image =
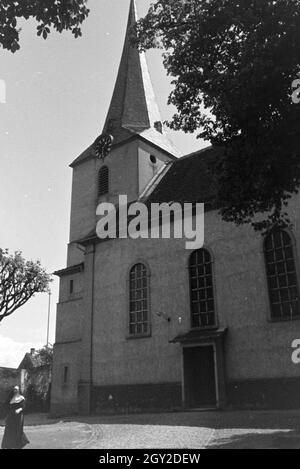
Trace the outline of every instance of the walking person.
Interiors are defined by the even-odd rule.
[[[25,434],[23,429],[24,423],[24,416],[25,398],[20,392],[19,386],[15,386],[13,389],[12,395],[9,401],[9,406],[8,413],[6,419],[6,424],[3,438],[1,447],[4,449],[20,449],[25,447],[29,442]]]

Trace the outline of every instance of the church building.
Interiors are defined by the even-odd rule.
[[[135,1],[131,0],[125,43],[115,86],[102,135],[71,164],[73,174],[70,231],[67,267],[56,272],[60,279],[52,384],[51,411],[53,415],[192,409],[255,408],[300,407],[300,365],[293,359],[295,339],[300,339],[299,268],[300,244],[300,195],[291,199],[288,209],[293,226],[291,230],[273,230],[267,236],[254,232],[253,228],[224,222],[213,202],[215,187],[213,166],[221,150],[211,147],[183,157],[169,140],[157,106],[145,56],[129,44],[130,28],[137,21]],[[184,239],[141,239],[121,238],[102,240],[96,234],[97,208],[100,203],[107,202],[117,205],[120,195],[126,195],[129,203],[141,201],[148,205],[154,203],[205,203],[204,245],[201,249],[187,250]]]

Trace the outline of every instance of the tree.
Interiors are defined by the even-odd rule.
[[[168,125],[173,129],[188,132],[198,131],[198,136],[224,149],[214,168],[218,188],[216,197],[223,219],[239,224],[250,223],[258,230],[265,230],[277,224],[286,226],[289,222],[285,208],[290,197],[298,192],[300,183],[300,106],[292,103],[292,85],[300,69],[300,0],[156,0],[151,6],[146,16],[137,23],[132,40],[140,49],[163,48],[164,65],[172,79],[173,89],[169,97],[169,104],[176,105],[177,111]]]
[[[81,31],[80,26],[89,14],[89,10],[86,6],[87,0],[1,0],[0,5],[0,46],[14,53],[20,48],[19,39],[19,35],[21,30],[18,26],[18,19],[22,18],[26,20],[33,17],[37,22],[37,34],[45,39],[47,38],[51,28],[61,33],[63,30],[70,30],[75,37],[81,36]]]
[[[9,316],[26,303],[35,293],[48,291],[51,280],[50,276],[41,266],[40,262],[25,261],[20,252],[16,252],[13,254],[9,254],[8,250],[4,250],[0,248],[0,322],[5,318]]]
[[[49,345],[46,345],[42,348],[36,351],[36,355],[39,359],[41,363],[41,366],[50,366],[50,368],[52,367],[53,359],[53,347],[51,344],[47,344]]]

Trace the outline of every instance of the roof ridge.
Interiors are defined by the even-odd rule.
[[[195,156],[199,155],[217,147],[211,144],[205,147],[183,156],[178,159],[179,160],[181,161],[189,158]]]

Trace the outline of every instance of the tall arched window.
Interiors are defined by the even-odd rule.
[[[292,240],[289,234],[283,230],[273,230],[266,238],[264,244],[264,250],[268,282],[269,292],[271,307],[271,314],[273,319],[293,319],[300,316],[299,299],[299,294],[296,269]]]
[[[98,175],[98,194],[99,196],[107,194],[109,191],[109,170],[107,166],[104,166],[100,168]]]
[[[130,283],[129,287],[130,293],[129,330],[130,335],[143,335],[149,333],[149,304],[148,271],[146,265],[139,263],[134,265],[130,271]]]
[[[191,318],[192,328],[198,328],[211,326],[215,326],[215,316],[214,293],[213,286],[212,261],[210,253],[205,249],[201,249],[192,253],[190,257],[189,267],[190,285],[191,309]]]

